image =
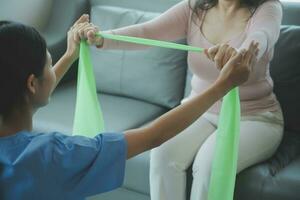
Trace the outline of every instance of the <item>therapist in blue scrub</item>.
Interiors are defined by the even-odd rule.
[[[88,23],[88,15],[83,15],[68,32],[68,39],[67,50],[60,60],[52,67],[51,57],[46,47],[46,42],[34,28],[12,22],[0,21],[0,154],[0,200],[6,200],[25,199],[23,200],[70,199],[74,200],[115,189],[122,185],[124,176],[125,160],[160,145],[180,132],[191,124],[215,102],[222,97],[231,89],[247,80],[257,49],[254,44],[242,52],[232,55],[221,71],[218,79],[201,95],[163,115],[148,126],[132,130],[128,130],[123,133],[102,133],[93,138],[78,136],[68,136],[58,132],[37,134],[32,132],[32,118],[37,109],[46,105],[52,92],[71,65],[78,58],[79,40],[86,37],[88,32],[95,31],[92,25]]]

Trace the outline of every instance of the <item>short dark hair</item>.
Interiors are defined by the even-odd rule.
[[[30,75],[33,74],[37,77],[42,77],[47,55],[47,46],[43,37],[39,34],[37,30],[32,27],[24,25],[19,23],[7,21],[0,21],[0,96],[0,116],[6,118],[14,108],[21,106],[24,102],[27,89],[27,80]]]

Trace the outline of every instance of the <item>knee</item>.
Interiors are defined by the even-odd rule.
[[[207,155],[202,155],[204,156],[197,156],[195,160],[194,161],[192,168],[193,176],[195,178],[199,177],[204,180],[204,179],[208,179],[206,180],[209,181],[211,173],[212,163],[212,158],[208,158]]]
[[[158,171],[172,170],[181,171],[186,170],[185,163],[181,163],[180,158],[176,152],[176,147],[167,147],[161,146],[152,150],[151,149],[150,158],[150,166],[152,170],[160,170]]]

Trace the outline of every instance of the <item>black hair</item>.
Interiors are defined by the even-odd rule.
[[[208,10],[213,7],[217,5],[218,1],[219,0],[189,0],[189,6],[192,11],[192,15],[193,19],[196,15],[199,19],[199,10]],[[250,9],[251,14],[251,18],[259,6],[268,1],[271,1],[269,0],[240,0],[241,5],[245,6]],[[194,5],[192,5],[192,1],[195,1]]]
[[[25,96],[27,89],[27,80],[30,75],[33,74],[37,77],[42,77],[47,55],[47,47],[44,38],[32,27],[24,25],[19,23],[7,21],[0,21],[0,96],[0,116],[5,119],[14,109],[23,105],[25,100]]]

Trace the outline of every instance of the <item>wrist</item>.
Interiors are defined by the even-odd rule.
[[[233,88],[232,86],[229,82],[217,80],[212,86],[213,89],[219,97],[223,97],[226,94]]]
[[[64,60],[71,64],[77,60],[78,58],[78,56],[76,55],[73,54],[75,53],[71,53],[68,51],[66,51],[62,57]]]

